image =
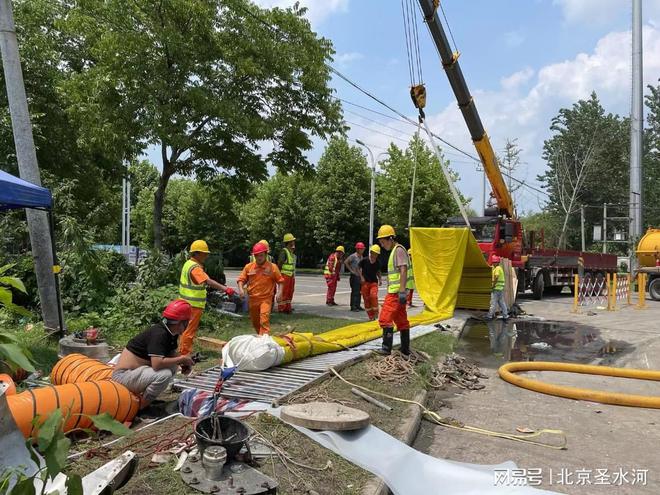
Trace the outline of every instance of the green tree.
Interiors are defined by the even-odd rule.
[[[645,227],[659,227],[660,204],[657,202],[660,197],[660,83],[656,86],[648,85],[649,94],[645,97],[645,103],[647,108],[646,125],[644,140],[643,185],[643,222]]]
[[[570,108],[562,108],[551,124],[552,137],[545,141],[543,156],[548,165],[547,171],[538,177],[550,194],[547,210],[565,220],[564,237],[560,233],[559,243],[575,249],[580,248],[580,220],[579,211],[581,205],[598,206],[604,203],[623,204],[628,202],[629,120],[605,111],[594,92],[588,100],[580,100]],[[589,207],[586,211],[586,228],[588,241],[595,224],[601,223],[602,210]]]
[[[135,157],[148,146],[155,146],[161,153],[161,175],[154,196],[153,243],[158,249],[163,243],[163,214],[168,183],[175,174],[207,179],[220,174],[244,186],[248,180],[263,180],[268,176],[267,163],[282,171],[310,168],[303,152],[312,148],[311,136],[323,137],[340,129],[341,110],[329,87],[330,73],[326,63],[333,53],[331,42],[314,34],[297,3],[293,8],[264,10],[245,0],[169,0],[163,1],[83,0],[68,14],[66,26],[85,55],[84,64],[66,85],[71,114],[85,131],[84,139],[114,151],[122,159]],[[273,150],[264,157],[259,153],[262,141],[273,142]],[[277,27],[277,33],[264,25],[260,18]]]
[[[313,211],[310,207],[314,202],[318,192],[318,180],[315,173],[276,174],[272,178],[256,187],[254,192],[243,207],[241,216],[242,222],[247,228],[249,242],[255,242],[261,239],[265,239],[271,242],[273,253],[277,254],[282,246],[281,242],[284,234],[291,232],[297,237],[296,252],[300,263],[304,266],[313,266],[319,258],[319,243],[315,236]],[[246,250],[251,246],[247,243]]]
[[[357,241],[368,242],[368,234],[370,194],[370,172],[366,159],[358,147],[350,146],[344,137],[332,137],[319,161],[315,178],[316,194],[312,205],[314,224],[314,235],[318,242],[324,256],[341,243],[349,248]]]
[[[416,173],[412,225],[422,227],[443,225],[448,217],[458,215],[459,209],[455,202],[436,156],[420,137],[414,136],[405,151],[393,144],[388,148],[388,158],[380,163],[384,171],[377,177],[377,194],[376,211],[381,222],[392,224],[400,236],[407,237],[407,231],[413,171],[416,162]],[[452,174],[456,179],[456,174]]]

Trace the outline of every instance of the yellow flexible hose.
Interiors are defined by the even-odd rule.
[[[660,409],[660,397],[637,395],[602,391],[550,384],[541,381],[522,377],[514,373],[521,371],[554,371],[637,379],[655,381],[660,381],[660,371],[620,368],[592,365],[586,365],[556,362],[512,362],[499,367],[499,376],[504,380],[519,387],[546,394],[561,397],[617,405],[652,408]]]

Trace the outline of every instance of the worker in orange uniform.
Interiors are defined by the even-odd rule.
[[[277,265],[267,260],[268,248],[262,243],[256,243],[251,250],[256,261],[246,264],[237,280],[238,284],[238,290],[240,297],[244,297],[245,293],[244,288],[246,284],[249,300],[248,305],[251,321],[254,329],[260,335],[267,335],[270,331],[270,318],[273,302],[273,295],[277,286],[279,285],[281,294],[283,279]]]
[[[379,323],[383,331],[383,340],[380,354],[389,355],[392,350],[394,329],[395,325],[400,334],[401,342],[400,352],[405,355],[410,355],[410,326],[407,316],[407,279],[409,263],[409,258],[406,249],[396,241],[396,234],[394,228],[390,225],[381,225],[377,236],[380,246],[390,252],[387,265],[388,273],[388,280],[387,293],[379,317]]]
[[[413,264],[412,255],[412,248],[408,249],[409,262],[409,266],[407,280],[407,301],[408,307],[414,308],[415,306],[413,303],[413,295],[416,287],[415,284]]]
[[[281,297],[278,307],[278,312],[290,314],[293,310],[292,303],[295,287],[295,273],[296,265],[295,244],[296,238],[290,233],[286,233],[283,238],[284,247],[279,255],[278,262],[278,266],[284,280]]]
[[[369,255],[361,259],[359,263],[359,270],[361,286],[361,292],[364,303],[364,307],[370,321],[375,320],[378,314],[378,289],[382,284],[380,268],[379,256],[381,252],[380,246],[374,244],[369,251]]]
[[[192,317],[187,327],[181,336],[179,347],[179,354],[184,355],[191,354],[193,341],[200,323],[203,312],[206,305],[207,287],[214,288],[225,292],[228,296],[232,296],[235,292],[232,288],[227,287],[212,279],[205,273],[203,266],[210,253],[207,243],[203,240],[196,240],[191,245],[190,249],[191,257],[184,265],[181,271],[179,289],[180,297],[192,305]]]
[[[339,245],[332,254],[330,254],[326,262],[324,270],[324,275],[327,286],[326,305],[331,306],[337,306],[337,303],[334,301],[337,285],[340,279],[340,273],[343,259],[345,252],[345,247]]]

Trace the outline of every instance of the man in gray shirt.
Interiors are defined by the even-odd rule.
[[[358,242],[355,246],[356,252],[347,257],[344,263],[345,268],[350,272],[350,280],[351,294],[350,299],[351,311],[365,311],[360,305],[361,295],[361,280],[359,266],[359,262],[362,260],[365,249],[364,243]]]

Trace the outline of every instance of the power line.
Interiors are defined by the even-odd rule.
[[[419,127],[418,123],[359,85],[330,64],[325,63],[329,70],[350,85],[371,99],[375,101],[415,127]],[[283,38],[288,39],[288,34],[282,31],[277,27],[271,24],[258,15],[252,12],[247,8],[239,4],[235,4],[237,8],[242,11],[268,28],[270,32],[275,32]],[[453,149],[478,163],[482,163],[480,159],[456,146],[434,133],[430,133],[438,140]],[[536,188],[527,184],[504,172],[502,174],[523,186],[549,197],[547,192]]]

